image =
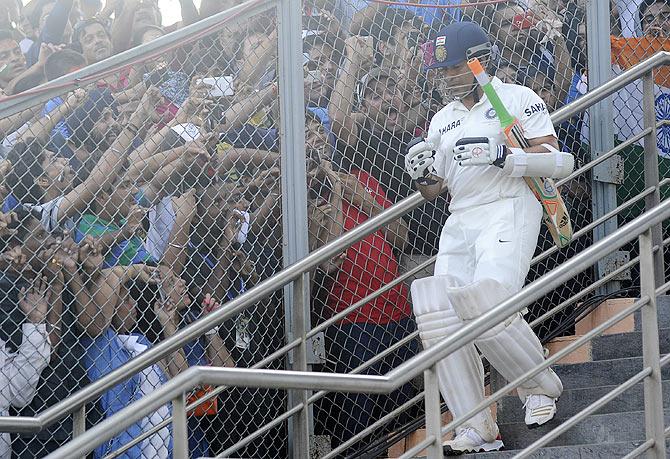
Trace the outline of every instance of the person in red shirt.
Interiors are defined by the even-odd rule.
[[[387,241],[385,229],[381,229],[350,247],[336,275],[328,297],[328,307],[332,313],[340,312],[378,290],[398,277],[399,267],[398,261],[393,252],[393,245]],[[378,181],[365,171],[353,169],[343,182],[347,195],[354,196],[359,206],[343,199],[342,206],[344,232],[348,231],[359,225],[372,216],[368,212],[375,215],[374,209],[384,210],[392,205]],[[341,323],[370,323],[384,325],[409,317],[411,309],[408,299],[408,290],[405,284],[401,283],[343,318]],[[365,199],[366,193],[368,203],[359,204]],[[351,181],[354,177],[358,183]]]
[[[345,314],[336,323],[326,329],[327,370],[347,374],[367,362],[414,331],[416,326],[412,317],[407,285],[400,283],[377,297],[348,313],[343,312],[399,277],[399,265],[396,252],[402,250],[407,240],[407,224],[401,218],[348,248],[344,254],[323,268],[328,274],[320,280],[326,292],[324,320],[341,313]],[[359,169],[352,169],[347,173],[333,171],[329,160],[331,151],[328,136],[317,118],[308,111],[306,129],[310,206],[310,232],[312,249],[354,228],[392,205],[382,185],[367,172]],[[388,395],[350,394],[335,394],[316,409],[317,421],[325,423],[324,430],[331,438],[332,446],[336,447],[411,398],[416,392],[410,383]],[[418,352],[418,342],[414,339],[360,373],[383,375]],[[313,230],[315,215],[326,215],[323,236],[313,243],[318,230]],[[339,409],[329,409],[331,403]]]

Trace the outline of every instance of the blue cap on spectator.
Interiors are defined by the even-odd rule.
[[[487,33],[478,25],[472,22],[457,22],[449,25],[442,29],[432,41],[433,55],[432,62],[425,67],[428,69],[451,67],[460,64],[471,58],[490,53],[490,42]]]

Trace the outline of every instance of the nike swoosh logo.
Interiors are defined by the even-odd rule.
[[[508,243],[512,241],[508,241],[499,239],[499,241],[497,242],[502,243]]]

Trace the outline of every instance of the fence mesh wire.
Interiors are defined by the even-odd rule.
[[[215,31],[81,84],[80,88],[8,117],[0,114],[2,198],[0,225],[2,252],[0,338],[4,344],[1,414],[36,415],[282,269],[282,214],[280,154],[280,147],[276,15],[274,11],[220,24]],[[484,27],[495,46],[489,70],[504,82],[523,84],[538,92],[550,112],[584,94],[588,89],[584,1],[483,1],[461,6],[457,0],[432,0],[423,7],[345,0],[305,2],[303,14],[306,173],[308,204],[309,250],[314,250],[413,193],[414,187],[404,168],[405,146],[415,137],[425,135],[432,115],[446,104],[424,66],[433,51],[427,44],[445,24],[469,19]],[[347,249],[311,274],[311,322],[314,327],[340,314],[325,330],[325,357],[314,370],[383,374],[420,351],[420,341],[412,338],[373,364],[369,360],[416,331],[408,288],[411,279],[431,271],[426,269],[368,302],[364,299],[437,253],[440,232],[449,213],[446,193]],[[0,35],[0,88],[10,96],[166,34],[174,28],[160,28],[160,8],[150,1],[106,5],[93,20],[86,9],[74,10],[70,1],[31,3],[14,18],[11,8]],[[285,305],[280,291],[106,393],[86,409],[89,427],[148,393],[190,365],[251,367],[286,343]],[[283,390],[225,389],[189,413],[189,446],[192,457],[217,455],[286,411],[289,402]],[[328,394],[314,405],[315,432],[334,448],[416,395],[421,384],[409,383],[390,395]],[[640,21],[633,2],[620,2],[612,17],[613,72],[619,72],[669,45],[663,36],[670,28],[663,1],[651,6]],[[3,447],[17,457],[42,457],[71,438],[72,423],[68,418],[36,435],[3,435]],[[622,141],[642,130],[641,84],[632,84],[614,97],[616,142]],[[576,232],[593,222],[590,172],[565,183],[562,190]],[[591,161],[586,114],[555,127],[562,149],[574,153],[578,167]],[[638,195],[644,186],[642,146],[624,149],[622,182],[617,187],[618,205]],[[243,457],[287,457],[288,430],[282,422],[233,454]],[[595,281],[592,270],[580,274],[532,306],[528,318],[533,320]],[[95,458],[114,453],[171,415],[168,405],[96,449]],[[527,280],[534,280],[592,243],[591,231],[532,267]],[[171,446],[169,425],[129,448],[148,457],[167,457]],[[667,74],[663,68],[655,73],[657,119],[670,119]],[[233,5],[203,2],[199,11],[182,2],[182,26]],[[670,174],[670,125],[658,129],[660,177]],[[563,326],[571,308],[541,323],[536,331],[543,338]],[[364,441],[382,438],[422,410],[415,406]],[[643,199],[618,216],[619,226],[641,213]],[[553,247],[551,237],[543,227],[536,254]],[[213,388],[199,387],[189,397],[190,403],[207,396]],[[268,368],[287,368],[284,357],[272,361]]]

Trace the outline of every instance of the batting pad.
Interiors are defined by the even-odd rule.
[[[509,381],[513,380],[542,363],[544,359],[541,343],[530,327],[518,312],[481,335],[474,343],[493,367]],[[491,279],[484,279],[464,287],[449,288],[448,293],[454,308],[464,320],[471,320],[494,308],[511,294],[501,283]],[[519,397],[523,400],[529,394],[541,394],[556,398],[562,393],[562,385],[560,379],[551,369],[547,369],[520,385],[518,391]]]
[[[492,366],[496,368],[507,381],[511,381],[521,376],[535,367],[544,362],[544,358],[541,343],[528,324],[519,314],[515,314],[511,320],[507,320],[503,330],[490,337],[482,337],[475,342],[477,346]],[[540,394],[555,398],[559,397],[563,389],[562,383],[556,374],[550,369],[546,369],[523,383],[516,389],[520,398],[524,402],[527,395]]]
[[[459,349],[436,364],[436,370],[440,391],[455,419],[467,413],[484,399],[484,372],[481,359],[472,343]],[[429,348],[459,330],[463,325],[462,321],[457,317],[445,292],[450,282],[444,278],[449,276],[437,276],[420,279],[413,282],[411,288],[414,309],[417,325],[424,348]],[[492,417],[489,409],[485,409],[464,423],[464,427],[472,427],[488,442],[494,441],[498,434],[498,429]]]
[[[502,284],[496,280],[487,278],[478,280],[465,286],[454,286],[446,289],[446,293],[450,299],[454,309],[459,317],[465,321],[475,319],[493,308],[511,295],[511,292]]]

